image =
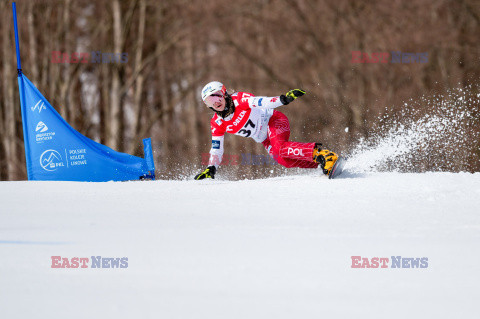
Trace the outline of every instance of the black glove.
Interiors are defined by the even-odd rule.
[[[214,179],[214,178],[216,171],[216,167],[214,166],[208,166],[206,170],[205,170],[201,173],[196,175],[195,178],[195,180],[201,180],[206,178],[210,178]]]
[[[281,102],[285,105],[286,105],[293,101],[297,98],[303,96],[306,92],[302,90],[298,89],[295,89],[288,91],[285,95],[281,95],[280,98]]]

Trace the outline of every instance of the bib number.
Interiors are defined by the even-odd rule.
[[[239,130],[237,134],[239,135],[243,135],[245,137],[249,137],[251,134],[251,130],[248,129],[249,124],[252,128],[252,129],[255,128],[255,124],[249,119],[243,128]]]

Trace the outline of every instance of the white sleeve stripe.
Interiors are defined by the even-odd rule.
[[[280,96],[272,97],[259,96],[257,97],[250,97],[248,100],[249,105],[251,108],[266,109],[271,109],[276,108],[283,105],[283,104],[280,100]]]

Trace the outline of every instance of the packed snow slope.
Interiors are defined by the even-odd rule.
[[[397,173],[347,174],[333,181],[316,175],[301,175],[258,180],[226,181],[171,181],[108,183],[42,182],[0,182],[0,318],[9,318],[336,318],[478,318],[478,301],[480,297],[480,174],[460,173],[401,174]],[[90,268],[52,268],[52,255],[66,258],[98,256],[117,258],[128,257],[128,268]],[[364,268],[352,268],[352,256],[379,257],[428,258],[428,268],[390,268]]]

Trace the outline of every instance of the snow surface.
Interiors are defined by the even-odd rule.
[[[0,318],[323,318],[478,318],[480,275],[480,173],[435,173],[413,174],[389,173],[347,174],[335,180],[309,175],[290,176],[259,180],[227,181],[171,181],[108,183],[42,182],[0,182]],[[74,257],[128,257],[128,269],[51,269],[51,256]],[[428,257],[428,269],[351,269],[351,256],[374,257]]]

